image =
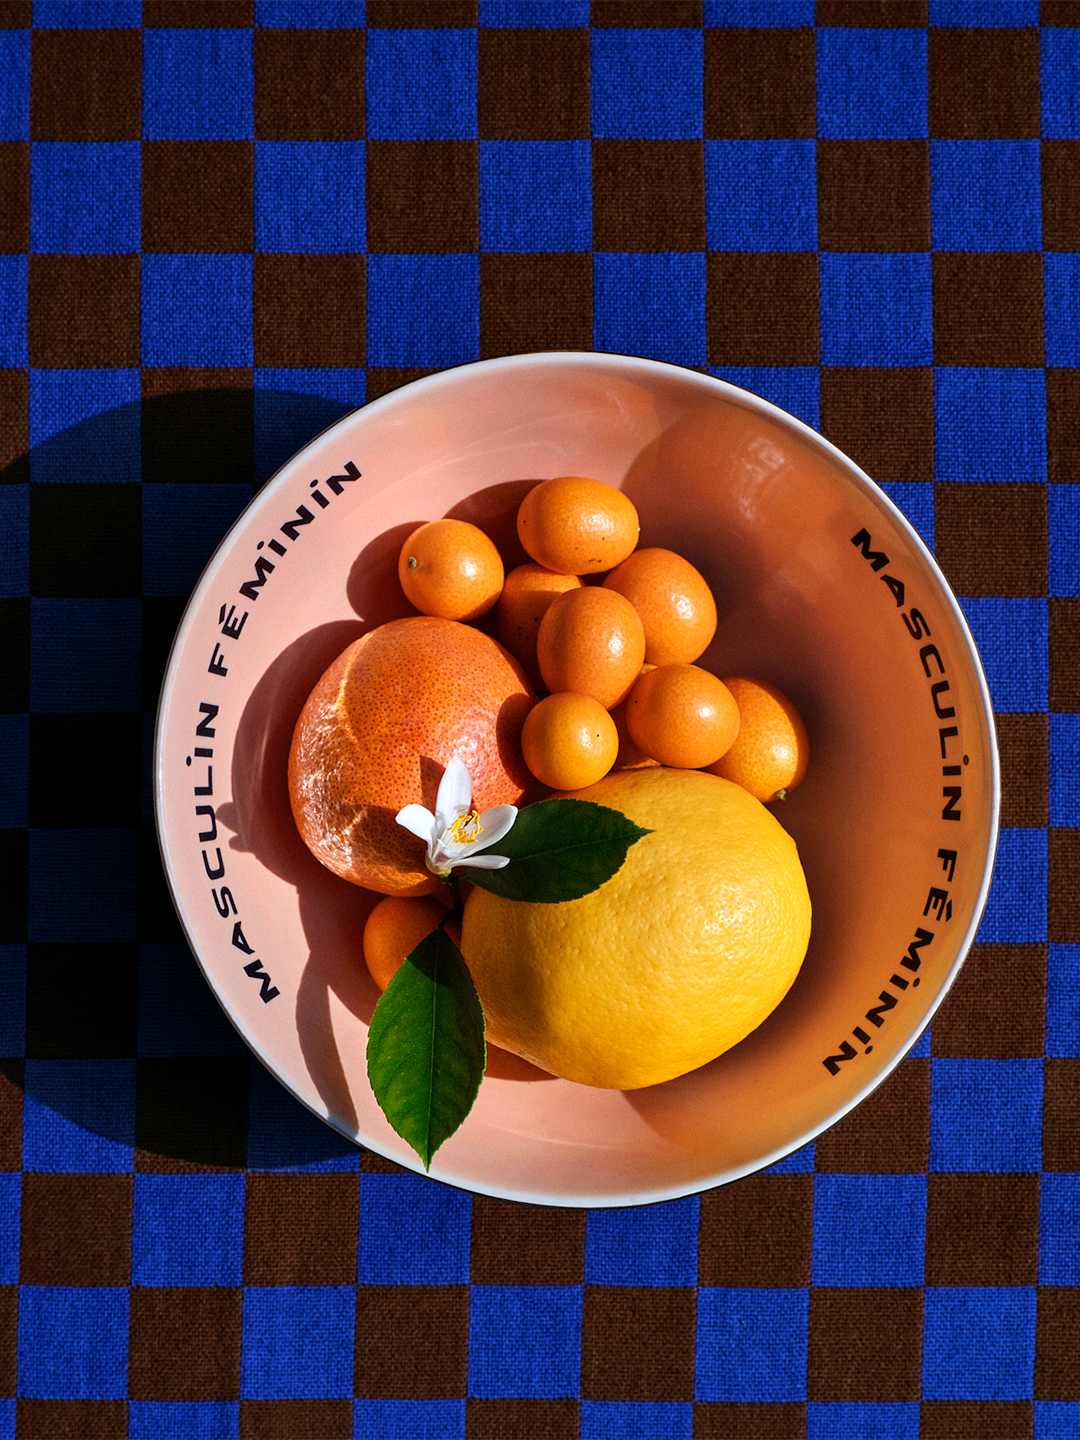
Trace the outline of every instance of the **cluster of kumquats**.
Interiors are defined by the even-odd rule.
[[[541,697],[526,717],[520,741],[527,766],[541,784],[555,790],[579,790],[602,779],[609,771],[657,765],[707,770],[738,783],[762,802],[782,798],[804,777],[808,751],[806,731],[791,702],[771,685],[748,677],[719,677],[696,663],[712,642],[718,621],[715,600],[701,573],[682,556],[662,548],[638,548],[639,518],[632,501],[618,489],[594,479],[569,475],[541,482],[527,493],[517,513],[517,535],[530,561],[506,572],[498,548],[485,532],[467,521],[448,518],[427,522],[410,535],[400,553],[398,574],[407,599],[423,614],[468,623],[490,614],[493,637],[520,662]]]

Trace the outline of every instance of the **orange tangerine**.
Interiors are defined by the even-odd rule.
[[[587,586],[559,595],[548,608],[540,624],[537,639],[537,658],[543,679],[550,692],[568,691],[593,697],[609,711],[627,696],[643,665],[645,640],[641,620],[627,598],[598,586]]]
[[[626,713],[628,732],[637,746],[665,766],[680,768],[701,768],[712,764],[733,744],[739,728],[739,709],[728,687],[710,672],[691,664],[659,666],[639,678],[628,697]]]
[[[554,572],[534,562],[527,562],[509,571],[494,611],[494,636],[522,665],[537,686],[542,682],[536,655],[536,643],[540,624],[547,609],[557,596],[569,590],[581,588],[583,583],[578,576]]]
[[[559,692],[540,700],[529,713],[522,728],[521,743],[525,761],[533,775],[545,786],[558,790],[575,790],[595,783],[604,777],[612,767],[619,749],[619,737],[614,720],[600,702],[587,695]]]
[[[496,603],[503,588],[504,570],[502,559],[493,541],[478,527],[462,520],[446,518],[422,524],[405,542],[399,555],[398,576],[407,599],[423,614],[450,620],[472,621],[487,613]]]
[[[366,923],[363,935],[364,956],[369,970],[380,990],[384,990],[405,959],[447,916],[447,906],[437,896],[410,898],[387,896],[375,906]],[[447,925],[447,933],[456,944],[460,944],[460,926],[451,920]]]
[[[735,698],[741,718],[739,733],[732,747],[707,769],[740,785],[761,802],[782,799],[801,782],[807,769],[809,746],[806,729],[792,702],[777,688],[765,682],[744,677],[729,677],[724,682]]]
[[[699,571],[682,556],[664,548],[645,548],[636,551],[604,578],[603,585],[622,594],[631,601],[642,619],[646,640],[646,660],[656,665],[693,662],[703,654],[714,636],[717,624],[717,611],[712,593]]]
[[[548,569],[567,574],[594,574],[614,568],[634,550],[640,533],[637,509],[626,495],[606,483],[586,477],[568,476],[546,480],[527,493],[517,513],[517,530],[522,545],[533,560]]]
[[[635,769],[654,766],[659,763],[650,756],[646,755],[635,743],[630,736],[626,721],[627,701],[623,701],[610,712],[616,726],[619,738],[619,750],[612,768],[616,770]],[[640,674],[644,674],[657,667],[647,663],[642,668]]]

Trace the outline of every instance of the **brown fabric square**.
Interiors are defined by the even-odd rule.
[[[1036,1346],[1034,1376],[1034,1395],[1037,1400],[1080,1402],[1080,1287],[1058,1287],[1044,1286],[1037,1292]]]
[[[933,278],[933,328],[935,364],[945,366],[1041,366],[1044,362],[1042,259],[1040,254],[986,253],[936,253],[932,256]]]
[[[886,1080],[851,1112],[816,1140],[815,1167],[818,1172],[844,1173],[917,1173],[927,1171],[929,1157],[930,1060],[922,1057],[907,1057]]]
[[[25,483],[29,478],[26,462],[29,445],[28,422],[28,372],[24,369],[14,370],[0,370],[0,478],[10,483]],[[20,465],[20,470],[4,475],[8,467]]]
[[[590,39],[588,29],[546,29],[480,28],[478,42],[477,116],[479,138],[487,140],[541,139],[558,140],[589,138],[591,131],[590,72]]]
[[[580,1211],[518,1204],[479,1195],[473,1199],[471,1241],[471,1279],[474,1284],[497,1285],[578,1285],[584,1279],[585,1213]]]
[[[928,29],[928,117],[930,134],[936,138],[1037,138],[1041,132],[1040,93],[1040,43],[1037,29],[934,27]]]
[[[996,714],[995,721],[1001,762],[1002,804],[1001,825],[1013,827],[1040,827],[1048,825],[1048,720],[1046,714]]]
[[[2,1059],[0,1063],[0,1171],[17,1171],[22,1167],[22,1119],[25,1064],[22,1059]]]
[[[991,479],[989,483],[939,483],[935,485],[935,554],[954,591],[968,596],[1046,596],[1048,579],[1047,489],[1044,484],[1010,482]]]
[[[930,249],[930,187],[928,142],[921,140],[819,140],[817,144],[818,234],[820,250],[868,252],[879,251],[925,251]]]
[[[18,1398],[16,1410],[16,1434],[20,1440],[125,1440],[128,1435],[127,1403],[122,1400],[103,1401],[85,1400],[47,1400]]]
[[[820,26],[842,26],[863,28],[886,27],[894,28],[927,26],[928,20],[928,0],[818,0],[815,12],[816,23]]]
[[[358,1179],[357,1175],[250,1174],[246,1183],[244,1280],[247,1285],[351,1285],[355,1283],[358,1225]]]
[[[1052,597],[1049,604],[1049,708],[1052,713],[1077,713],[1080,709],[1080,599]]]
[[[233,1400],[239,1392],[242,1318],[242,1290],[231,1287],[134,1287],[130,1293],[129,1394],[133,1400],[185,1401]]]
[[[452,253],[477,250],[479,230],[478,151],[475,141],[369,141],[367,147],[367,244],[370,252]]]
[[[254,258],[253,297],[254,358],[256,366],[354,366],[362,364],[366,353],[366,264],[363,255],[277,255],[257,254]]]
[[[143,26],[148,27],[187,28],[248,28],[255,24],[254,0],[143,0]]]
[[[1048,893],[1048,937],[1051,943],[1080,943],[1080,829],[1052,827],[1048,833],[1049,856]]]
[[[0,1286],[0,1394],[7,1396],[15,1394],[17,1387],[18,1353],[18,1287],[14,1285]]]
[[[143,1058],[137,1062],[134,1169],[138,1172],[177,1173],[236,1171],[245,1168],[247,1157],[247,1132],[249,1065],[246,1058]]]
[[[675,1287],[586,1286],[583,1295],[581,1374],[582,1398],[640,1401],[691,1401],[694,1393],[695,1291]]]
[[[1039,25],[1045,27],[1052,26],[1075,27],[1076,19],[1075,0],[1041,0],[1039,11]]]
[[[1039,1209],[1039,1180],[1036,1174],[929,1174],[928,1179],[925,1254],[925,1284],[935,1286],[1009,1286],[1036,1285],[1038,1277]]]
[[[879,483],[912,483],[932,480],[934,448],[933,377],[931,368],[822,367],[820,389],[820,422],[822,433]]]
[[[592,143],[593,245],[597,251],[704,251],[705,245],[704,159],[702,142],[694,140],[599,140]]]
[[[469,1291],[467,1286],[363,1286],[358,1286],[355,1353],[355,1394],[366,1397],[432,1399],[465,1397],[467,1383]]]
[[[1080,215],[1075,198],[1080,191],[1080,140],[1071,139],[1057,140],[1044,139],[1041,144],[1042,232],[1043,247],[1046,251],[1069,252],[1080,250]]]
[[[1080,483],[1080,371],[1055,368],[1048,368],[1046,372],[1046,409],[1048,480],[1052,483]]]
[[[346,1399],[305,1399],[264,1401],[241,1400],[239,1415],[239,1440],[353,1440],[353,1403]]]
[[[28,336],[30,366],[46,368],[94,367],[137,367],[140,357],[140,258],[126,255],[31,255],[29,259]]]
[[[34,29],[31,38],[31,85],[30,118],[31,139],[37,141],[116,141],[142,138],[142,37],[139,29]]]
[[[810,1292],[807,1392],[809,1400],[858,1402],[863,1401],[894,1402],[918,1400],[921,1394],[921,1358],[923,1295],[920,1289],[867,1288],[863,1289],[813,1287]]]
[[[246,141],[145,141],[142,147],[142,243],[145,252],[177,253],[182,252],[209,253],[247,252],[253,249],[253,182],[254,144]]]
[[[579,1433],[579,1402],[571,1399],[554,1400],[510,1398],[488,1400],[468,1399],[466,1409],[465,1440],[577,1440]]]
[[[590,11],[590,22],[593,28],[699,27],[704,23],[703,0],[592,0]]]
[[[712,366],[737,365],[816,365],[820,359],[818,262],[816,254],[737,253],[712,253],[707,256],[707,286],[706,309],[708,363]]]
[[[973,946],[945,1003],[933,1022],[932,1051],[936,1057],[973,1058],[1041,1057],[1044,1052],[1046,976],[1046,946],[1041,944],[1002,944],[980,943]]]
[[[1047,1058],[1044,1065],[1042,1169],[1049,1172],[1080,1172],[1080,1060],[1072,1058]]]
[[[478,0],[366,0],[366,22],[369,28],[426,28],[449,27],[462,28],[475,27],[478,22]]]
[[[548,350],[592,350],[593,278],[592,256],[588,254],[551,254],[505,255],[480,254],[480,358]]]
[[[752,1402],[740,1403],[696,1401],[693,1408],[693,1440],[801,1440],[805,1436],[806,1406],[801,1402]]]
[[[701,1196],[699,1232],[699,1284],[709,1286],[796,1287],[810,1284],[813,1217],[813,1176],[799,1175],[752,1176]]]
[[[0,253],[25,253],[29,248],[30,149],[29,143],[13,141],[0,143]]]
[[[257,140],[316,141],[341,141],[361,139],[365,136],[365,32],[361,29],[281,29],[261,27],[254,30],[254,133]]]
[[[132,1209],[132,1179],[131,1175],[26,1173],[23,1178],[22,1201],[20,1279],[23,1284],[49,1285],[106,1286],[127,1285],[130,1280]]]
[[[705,138],[813,138],[817,134],[815,36],[813,28],[767,28],[709,27],[704,30],[704,88],[703,117]]]
[[[33,24],[33,0],[8,0],[0,9],[0,29],[30,29]]]
[[[1033,1434],[1033,1404],[1026,1401],[999,1402],[991,1401],[923,1401],[920,1408],[920,1440],[1026,1440]]]

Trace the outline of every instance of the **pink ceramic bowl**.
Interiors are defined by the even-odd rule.
[[[450,513],[478,521],[510,547],[517,502],[531,480],[569,473],[593,475],[629,493],[641,514],[641,544],[676,549],[704,572],[719,602],[720,628],[702,663],[722,674],[748,673],[774,682],[793,699],[809,726],[812,765],[803,784],[777,811],[801,849],[815,912],[810,952],[794,987],[776,1012],[738,1047],[689,1076],[639,1092],[611,1092],[564,1083],[496,1053],[471,1116],[435,1156],[431,1175],[474,1192],[562,1206],[613,1206],[664,1200],[736,1180],[804,1145],[863,1099],[912,1047],[946,993],[972,940],[989,886],[998,823],[999,781],[990,701],[974,644],[956,601],[926,548],[879,488],[827,441],[774,406],[721,381],[656,362],[601,354],[547,353],[480,362],[421,380],[368,404],[312,441],[259,493],[216,551],[187,608],[169,662],[158,716],[155,767],[157,817],[164,860],[180,919],[208,983],[245,1041],[291,1094],[344,1135],[414,1170],[418,1160],[386,1123],[366,1083],[365,1037],[377,993],[361,958],[362,925],[377,897],[330,875],[302,847],[290,815],[285,780],[288,740],[306,694],[327,664],[362,632],[405,612],[394,570],[401,541],[417,523]]]

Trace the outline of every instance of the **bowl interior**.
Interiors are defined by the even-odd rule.
[[[354,412],[308,445],[266,486],[218,548],[188,606],[170,658],[159,715],[155,769],[157,814],[164,860],[181,920],[208,982],[243,1037],[288,1090],[344,1134],[412,1169],[417,1159],[386,1123],[365,1081],[365,1035],[377,994],[362,962],[360,934],[375,897],[328,874],[303,848],[289,814],[284,757],[304,698],[327,664],[361,632],[410,611],[396,584],[396,552],[414,525],[450,512],[484,525],[516,564],[514,513],[529,484],[556,474],[589,474],[626,490],[641,513],[641,543],[675,549],[699,568],[714,589],[721,620],[703,663],[720,674],[745,673],[772,681],[792,697],[809,727],[812,764],[803,785],[775,810],[799,845],[815,910],[811,946],[797,982],[778,1010],[740,1046],[690,1076],[639,1092],[598,1091],[554,1079],[496,1052],[470,1119],[436,1155],[431,1174],[472,1191],[561,1205],[626,1205],[691,1193],[763,1167],[809,1141],[876,1086],[918,1038],[962,962],[984,904],[998,823],[997,759],[986,683],[959,608],[925,548],[885,496],[836,450],[783,412],[725,383],[657,363],[602,355],[549,354],[486,362],[425,379]]]

